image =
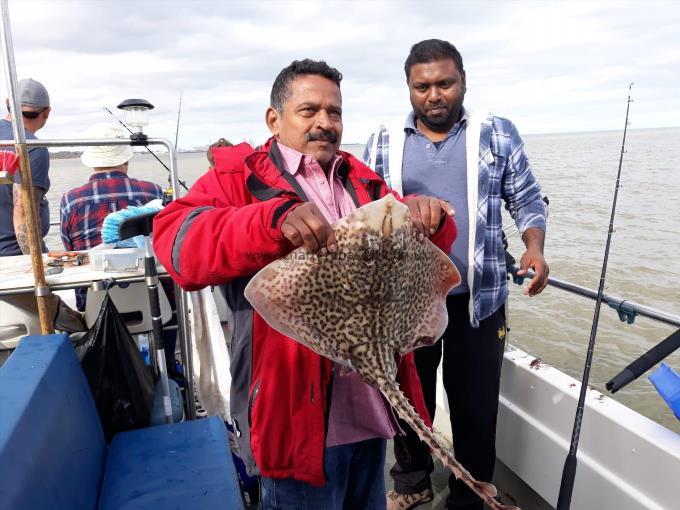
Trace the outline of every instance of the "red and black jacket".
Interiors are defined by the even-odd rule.
[[[216,165],[196,182],[187,195],[173,202],[157,215],[154,222],[154,248],[158,257],[175,281],[186,290],[196,290],[210,285],[223,287],[234,318],[231,352],[232,389],[230,405],[241,453],[249,472],[272,478],[290,478],[316,485],[325,483],[323,467],[328,389],[331,377],[331,362],[271,328],[252,308],[242,293],[251,276],[269,263],[289,253],[294,248],[281,234],[280,227],[288,213],[307,199],[293,177],[283,169],[281,154],[273,138],[264,146],[255,151],[248,144],[212,149]],[[349,153],[338,152],[343,159],[337,174],[358,207],[391,193],[381,178]],[[425,421],[429,422],[412,353],[401,359],[398,376],[401,387]],[[431,240],[447,254],[456,235],[454,222],[448,217]]]

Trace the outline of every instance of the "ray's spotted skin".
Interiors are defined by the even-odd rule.
[[[406,206],[388,196],[364,206],[333,225],[338,247],[337,252],[324,255],[311,254],[299,249],[267,266],[255,275],[245,290],[245,295],[255,309],[273,328],[305,345],[317,353],[356,370],[366,382],[380,390],[396,411],[419,435],[457,478],[462,479],[492,510],[509,510],[517,508],[503,505],[495,500],[496,490],[492,484],[476,481],[419,417],[397,384],[397,357],[424,345],[430,345],[443,335],[448,319],[445,302],[448,291],[460,283],[460,275],[448,257],[428,240],[418,241]]]

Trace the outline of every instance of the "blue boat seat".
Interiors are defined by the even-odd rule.
[[[96,509],[107,452],[102,429],[89,387],[66,335],[57,335],[25,337],[0,370],[0,498],[3,508],[19,510],[47,508]]]
[[[221,420],[213,418],[147,428],[118,434],[107,448],[91,392],[66,334],[26,337],[0,370],[0,506],[14,510],[110,510],[115,509],[134,510],[163,508],[240,509],[244,508],[227,441],[226,430]]]

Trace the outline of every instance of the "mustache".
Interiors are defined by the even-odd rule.
[[[318,131],[312,131],[308,132],[305,136],[305,140],[308,142],[317,141],[323,141],[331,143],[336,143],[338,138],[337,134],[334,131],[320,130]]]
[[[432,105],[426,108],[425,111],[431,111],[437,109],[448,109],[446,104],[445,103],[442,103],[438,104]]]

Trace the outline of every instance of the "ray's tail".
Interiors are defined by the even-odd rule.
[[[439,439],[431,429],[427,427],[396,383],[389,384],[381,385],[380,390],[403,420],[407,422],[418,434],[447,468],[453,472],[456,478],[461,480],[486,503],[491,510],[520,510],[516,507],[504,505],[494,499],[497,494],[497,490],[493,484],[475,480],[471,475],[457,460],[451,451],[443,445]]]

